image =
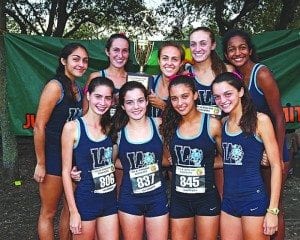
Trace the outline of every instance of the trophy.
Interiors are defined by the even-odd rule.
[[[154,43],[144,38],[143,39],[137,40],[134,43],[134,54],[136,61],[140,67],[139,72],[137,73],[128,73],[127,77],[127,81],[134,81],[141,82],[148,90],[149,86],[149,81],[152,76],[145,73],[144,72],[144,67],[147,63],[151,54],[153,47]]]
[[[147,18],[149,15],[149,11],[143,11],[137,14],[138,15],[144,13],[144,18],[141,25],[145,27],[144,31],[145,30],[140,39],[136,40],[134,43],[134,53],[135,59],[138,64],[140,68],[138,73],[128,73],[127,77],[127,81],[134,81],[141,82],[149,91],[149,81],[152,77],[152,76],[145,73],[144,72],[144,68],[147,63],[152,52],[154,43],[151,41],[147,40],[145,34],[149,29],[150,25],[147,20]]]

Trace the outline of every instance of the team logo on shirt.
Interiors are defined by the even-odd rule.
[[[92,157],[93,163],[93,167],[94,169],[105,165],[109,165],[112,164],[112,147],[101,147],[99,148],[91,148],[90,151]]]
[[[224,164],[233,165],[242,165],[243,163],[242,161],[244,156],[244,152],[242,146],[238,144],[235,144],[223,142],[222,145],[223,150]]]
[[[204,105],[213,105],[214,103],[214,99],[212,93],[212,91],[210,90],[198,90],[199,100],[199,104]]]
[[[194,148],[188,147],[190,146],[175,145],[174,150],[176,154],[177,163],[178,165],[187,166],[201,166],[203,159],[203,153],[202,149]]]

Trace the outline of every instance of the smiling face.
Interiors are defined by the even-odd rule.
[[[78,47],[65,59],[63,58],[61,58],[61,63],[64,65],[65,69],[65,74],[69,79],[74,80],[79,77],[83,76],[88,67],[88,55],[85,49]]]
[[[181,116],[185,116],[189,114],[195,107],[195,100],[197,100],[198,96],[198,95],[195,91],[195,94],[190,87],[188,85],[184,84],[179,84],[175,85],[172,85],[170,89],[170,97],[171,103],[175,111],[179,113]]]
[[[241,97],[242,97],[244,93],[244,89],[242,87],[240,91],[239,92],[236,88],[225,81],[218,83],[214,83],[212,87],[213,93],[214,98],[216,103],[220,109],[226,113],[229,113],[233,111],[237,106],[241,105]]]
[[[228,61],[233,65],[238,68],[244,65],[249,61],[251,61],[250,58],[252,51],[249,47],[245,39],[240,36],[234,36],[230,38],[227,44],[227,47],[225,56]]]
[[[134,88],[136,89],[128,90],[124,96],[124,103],[122,107],[125,111],[129,118],[130,119],[135,120],[139,120],[146,116],[146,113],[148,102],[142,90],[138,88]]]
[[[201,30],[193,32],[190,36],[190,48],[192,55],[193,58],[196,63],[202,62],[210,58],[211,51],[215,49],[216,47],[216,43],[212,41],[211,36],[210,38],[210,33],[202,30]]]
[[[129,56],[129,46],[128,41],[122,38],[117,38],[112,41],[110,48],[105,50],[107,56],[108,56],[110,64],[116,68],[124,68],[128,60]]]
[[[178,73],[183,63],[183,62],[181,58],[181,53],[179,49],[173,46],[166,46],[161,49],[161,50],[158,62],[159,62],[160,69],[163,75],[168,78]]]
[[[89,102],[89,109],[90,109],[95,113],[99,115],[103,115],[109,110],[112,105],[113,97],[113,92],[111,87],[104,85],[99,85],[95,87],[94,91],[90,93],[88,91],[87,94],[87,99]]]

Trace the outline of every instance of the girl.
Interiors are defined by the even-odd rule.
[[[215,36],[211,29],[204,27],[199,27],[192,30],[189,37],[190,45],[190,49],[192,54],[193,62],[194,62],[192,66],[188,66],[186,69],[195,75],[195,86],[198,92],[199,98],[197,104],[202,105],[215,105],[214,100],[212,96],[211,89],[211,84],[215,77],[221,73],[234,70],[234,68],[230,65],[225,64],[219,57],[216,52],[216,41]]]
[[[85,72],[88,66],[88,54],[86,48],[82,45],[78,43],[72,43],[65,46],[60,54],[58,66],[55,77],[47,83],[41,95],[39,105],[37,112],[34,130],[34,140],[37,162],[34,174],[34,178],[39,184],[39,188],[41,203],[41,208],[38,223],[38,232],[40,239],[54,239],[54,229],[53,222],[57,209],[58,203],[62,195],[63,189],[61,174],[62,174],[61,145],[61,133],[65,122],[72,120],[81,115],[82,109],[82,96],[76,83],[76,78],[81,77]],[[60,224],[60,239],[68,239],[69,232],[68,223],[68,212],[63,208]]]
[[[110,125],[110,117],[109,110],[112,104],[114,86],[112,81],[104,77],[93,78],[89,85],[87,95],[89,106],[87,113],[82,117],[77,120],[66,123],[63,130],[62,137],[63,183],[66,197],[70,213],[70,229],[74,235],[72,239],[94,239],[96,229],[98,239],[119,239],[116,193],[116,186],[114,174],[113,151],[113,146],[111,138],[107,136]],[[79,171],[81,171],[81,180],[77,185],[75,193],[73,191],[72,182],[70,174],[73,158]]]
[[[170,217],[171,217],[171,238],[180,240],[193,239],[195,230],[197,235],[197,239],[216,239],[218,232],[220,208],[220,196],[215,186],[214,173],[214,158],[217,145],[220,152],[221,130],[221,124],[219,120],[201,112],[197,111],[196,102],[198,98],[198,94],[195,88],[194,78],[186,76],[177,76],[169,83],[169,95],[170,97],[162,117],[161,134],[162,132],[165,147],[169,150],[171,156],[173,169],[172,173]]]
[[[289,161],[288,150],[284,140],[285,136],[285,120],[280,98],[280,93],[276,82],[270,70],[265,66],[257,62],[257,58],[254,46],[248,33],[241,30],[233,29],[226,33],[223,38],[223,51],[225,59],[230,63],[235,66],[237,70],[241,73],[245,85],[248,89],[258,111],[266,114],[270,117],[275,129],[276,137],[278,143],[282,164],[284,165],[283,178],[283,185],[287,176]],[[279,229],[276,235],[275,239],[284,240],[285,230],[283,212],[282,199],[279,205],[280,210],[279,219]],[[263,168],[263,174],[269,193],[270,191],[270,168]]]
[[[235,74],[229,73],[223,73],[216,77],[212,85],[213,92],[216,103],[224,112],[228,114],[228,118],[223,125],[222,137],[222,141],[224,168],[224,191],[220,224],[222,240],[255,239],[269,239],[268,235],[272,235],[277,230],[278,220],[278,206],[281,184],[281,167],[278,147],[272,123],[269,117],[262,113],[257,113],[251,99],[248,91],[243,82]],[[270,200],[268,200],[267,193],[260,172],[260,162],[265,149],[271,168],[271,191]]]
[[[166,42],[162,45],[161,45],[158,51],[158,62],[161,70],[161,74],[154,76],[153,83],[149,85],[152,86],[151,91],[149,95],[149,102],[150,104],[149,115],[153,117],[161,117],[162,112],[166,106],[166,102],[168,98],[168,87],[170,80],[170,78],[180,72],[183,62],[185,58],[185,54],[184,50],[181,46],[176,43],[172,42]]]
[[[229,71],[230,72],[234,71],[234,67],[230,65],[224,63],[216,53],[216,39],[214,34],[212,30],[206,27],[199,27],[192,30],[189,38],[190,44],[190,48],[194,64],[186,69],[194,74],[196,79],[195,86],[198,92],[199,99],[197,103],[198,105],[198,109],[207,113],[213,114],[216,113],[221,114],[218,108],[216,108],[214,100],[212,96],[211,88],[211,84],[215,77],[221,73]],[[222,196],[223,184],[223,172],[222,168],[214,169],[215,173],[216,183],[221,197]],[[220,155],[215,157],[220,158]]]
[[[100,70],[96,72],[91,73],[86,83],[85,88],[85,92],[88,87],[89,83],[93,78],[98,77],[106,77],[112,80],[115,86],[115,93],[117,94],[119,90],[126,81],[127,76],[126,65],[129,59],[130,49],[130,41],[124,34],[116,33],[110,36],[106,43],[105,49],[105,53],[108,58],[109,65],[106,69]],[[84,112],[87,111],[87,102],[85,97],[83,103],[83,108]],[[116,104],[116,102],[113,103]]]
[[[146,116],[146,111],[148,103],[147,94],[147,90],[140,82],[131,81],[124,84],[120,90],[119,95],[119,102],[116,113],[114,117],[112,132],[113,139],[116,139],[118,147],[118,155],[122,165],[124,172],[118,200],[119,212],[119,216],[123,239],[128,240],[134,239],[136,240],[143,239],[144,225],[147,239],[158,240],[166,240],[168,236],[168,206],[164,179],[161,172],[163,151],[161,138],[158,132],[158,126],[161,121],[156,118],[150,118]]]

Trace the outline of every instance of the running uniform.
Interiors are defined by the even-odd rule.
[[[199,97],[198,102],[197,100],[197,105],[215,105],[215,103],[212,92],[211,85],[206,85],[202,83],[201,82],[201,81],[195,74],[194,69],[192,65],[189,65],[187,69],[189,72],[195,75],[195,83],[195,87],[198,93]]]
[[[142,142],[137,142],[129,141],[126,127],[120,130],[119,145],[119,157],[123,167],[123,174],[122,183],[120,187],[119,200],[119,210],[134,215],[143,215],[149,217],[161,216],[168,212],[168,208],[165,183],[161,173],[163,148],[161,139],[158,133],[158,130],[154,118],[148,118],[148,123],[151,127],[151,137]]]
[[[180,135],[179,129],[178,128],[169,146],[172,162],[173,169],[172,173],[171,194],[171,199],[170,216],[173,218],[178,218],[193,217],[197,215],[206,216],[215,216],[220,214],[220,197],[215,186],[214,173],[214,160],[216,145],[214,140],[209,133],[209,120],[210,116],[202,113],[198,131],[194,137],[185,137]]]
[[[157,92],[158,84],[161,80],[162,82],[162,75],[160,74],[158,75],[154,75],[152,79],[149,81],[154,81],[149,84],[150,90],[151,90],[155,93]],[[151,117],[161,117],[162,115],[162,109],[155,107],[150,104],[149,103],[148,116]],[[161,100],[167,102],[167,98]]]
[[[227,122],[224,123],[222,130],[222,137],[224,180],[224,191],[222,205],[222,210],[227,213],[236,217],[247,216],[264,216],[269,202],[263,180],[260,171],[260,164],[264,150],[264,146],[262,140],[257,136],[253,134],[249,135],[246,134],[241,131],[234,133],[229,133],[227,129]]]
[[[53,110],[49,120],[46,126],[45,133],[45,157],[46,173],[51,175],[62,176],[62,169],[61,146],[61,137],[62,131],[64,124],[68,121],[74,120],[82,115],[82,93],[80,89],[80,98],[76,101],[75,101],[66,95],[66,90],[59,80],[50,80],[55,81],[60,85],[62,93],[60,99]]]
[[[257,63],[253,68],[251,72],[248,89],[254,103],[258,112],[261,112],[267,114],[271,119],[274,126],[274,116],[273,116],[269,107],[266,99],[263,93],[259,88],[257,84],[257,74],[260,68],[265,66],[264,65]],[[284,142],[283,151],[283,159],[285,162],[289,161],[289,155],[286,141]]]
[[[79,118],[76,122],[77,123],[78,135],[76,144],[73,151],[76,165],[79,172],[81,170],[81,179],[78,183],[74,194],[77,207],[82,220],[85,221],[94,220],[99,217],[115,214],[117,213],[116,186],[114,173],[115,169],[112,157],[112,146],[113,146],[111,138],[106,136],[98,140],[93,139],[87,130],[88,129],[83,118]]]

